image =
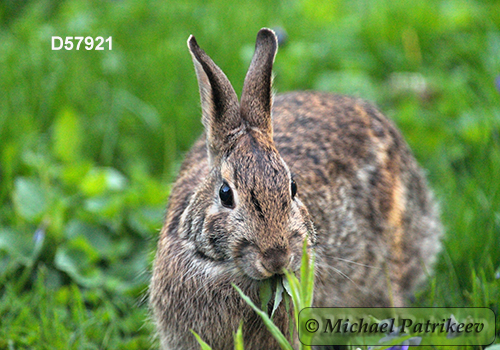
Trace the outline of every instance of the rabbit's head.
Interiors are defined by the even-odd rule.
[[[202,109],[202,121],[205,126],[208,155],[209,173],[196,189],[181,220],[181,231],[192,244],[201,257],[228,263],[227,266],[253,279],[264,279],[280,273],[285,269],[296,270],[300,265],[303,243],[307,239],[310,248],[315,242],[314,228],[307,209],[301,201],[293,175],[274,145],[271,117],[272,95],[271,87],[273,62],[277,49],[276,35],[270,29],[263,29],[258,33],[255,53],[245,80],[240,104],[232,86],[223,72],[198,45],[193,35],[188,40],[188,47],[193,58],[200,89]]]

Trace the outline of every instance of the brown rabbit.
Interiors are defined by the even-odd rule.
[[[157,326],[162,349],[200,349],[191,329],[216,350],[233,349],[233,335],[242,319],[245,349],[277,349],[278,346],[260,319],[242,299],[232,286],[237,285],[258,304],[260,281],[282,273],[284,269],[297,270],[300,265],[303,240],[316,254],[314,306],[400,306],[422,277],[424,268],[431,266],[439,249],[441,229],[436,207],[423,175],[409,149],[396,127],[371,105],[359,99],[316,92],[295,92],[272,97],[272,67],[277,49],[276,36],[270,29],[262,29],[257,36],[255,53],[246,76],[240,103],[226,76],[198,45],[193,35],[187,43],[194,62],[201,96],[202,120],[206,132],[194,146],[184,162],[170,196],[166,220],[159,240],[150,291],[150,301]],[[275,323],[287,334],[289,317],[281,304],[274,317]]]

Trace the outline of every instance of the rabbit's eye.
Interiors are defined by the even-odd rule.
[[[222,205],[228,208],[232,208],[234,207],[233,194],[231,189],[229,185],[225,182],[224,181],[219,191],[219,196],[221,200]]]
[[[297,192],[297,186],[296,182],[292,179],[291,186],[292,199],[294,198]]]

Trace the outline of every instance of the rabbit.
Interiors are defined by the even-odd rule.
[[[285,270],[298,271],[304,242],[315,257],[314,307],[351,307],[402,306],[423,278],[424,270],[432,267],[440,248],[441,226],[436,202],[414,157],[397,128],[372,105],[360,99],[321,92],[293,92],[272,96],[272,69],[277,49],[277,38],[272,30],[264,28],[258,32],[254,55],[245,79],[240,102],[227,77],[199,46],[193,35],[188,38],[188,47],[194,63],[201,97],[202,121],[205,131],[186,156],[170,195],[165,222],[159,238],[150,287],[150,305],[162,349],[200,349],[191,329],[215,350],[233,349],[233,335],[242,320],[245,349],[280,349],[260,318],[240,296],[232,285],[237,285],[259,306],[259,286],[264,280],[278,276]],[[288,338],[290,317],[281,304],[273,317],[275,323]]]

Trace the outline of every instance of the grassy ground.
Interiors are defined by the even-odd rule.
[[[375,102],[397,123],[427,174],[441,205],[443,223],[446,227],[445,248],[426,288],[416,296],[416,306],[490,306],[498,313],[500,299],[500,80],[500,3],[496,1],[439,0],[401,1],[241,1],[235,2],[219,1],[28,1],[0,1],[0,349],[142,349],[151,347],[152,325],[147,322],[147,309],[144,300],[156,238],[161,224],[169,188],[180,160],[201,131],[197,84],[185,42],[189,34],[195,34],[199,42],[227,74],[239,92],[251,57],[256,33],[263,26],[284,28],[289,37],[280,49],[275,63],[276,90],[313,89],[353,94]],[[113,51],[51,51],[51,40],[51,36],[113,36]]]

